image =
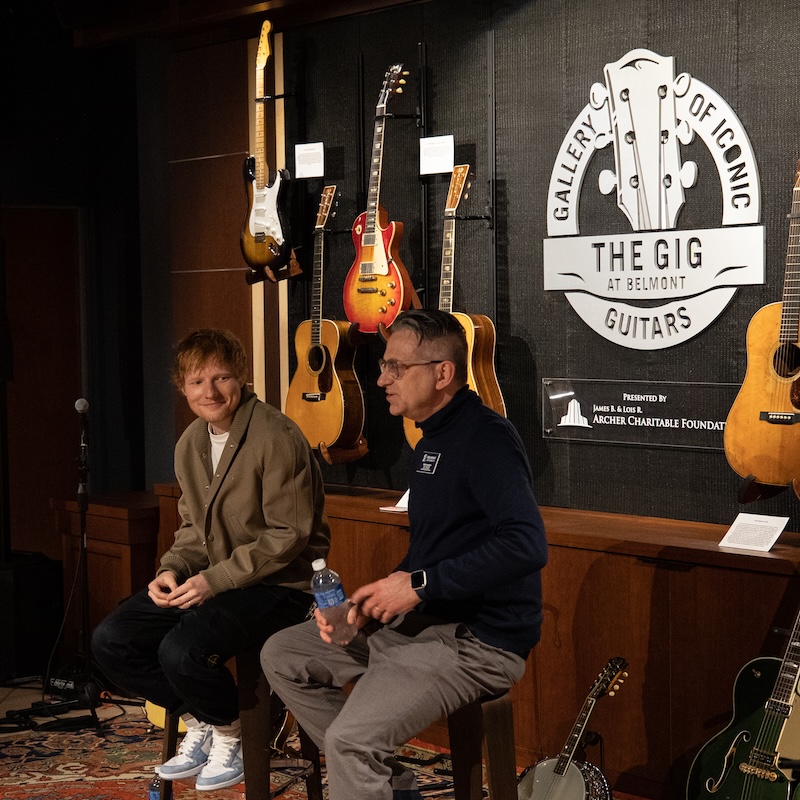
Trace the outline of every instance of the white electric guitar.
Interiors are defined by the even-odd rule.
[[[596,766],[586,763],[575,763],[574,758],[575,751],[597,700],[605,694],[613,696],[627,677],[627,661],[620,657],[611,659],[595,681],[587,697],[570,734],[559,756],[542,760],[525,770],[520,777],[518,788],[518,800],[609,800],[611,796],[607,781]]]

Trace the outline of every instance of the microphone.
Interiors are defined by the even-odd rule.
[[[84,398],[79,398],[75,403],[75,408],[78,413],[82,415],[87,414],[89,407],[89,402]]]

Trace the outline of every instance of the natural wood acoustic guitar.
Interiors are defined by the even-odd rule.
[[[792,196],[791,211],[789,215],[789,237],[783,295],[783,301],[764,306],[753,316],[748,327],[746,340],[747,366],[744,381],[728,415],[724,433],[724,450],[731,468],[741,476],[766,486],[785,487],[791,482],[800,498],[800,164],[799,160]]]
[[[299,324],[295,334],[295,347],[298,365],[288,390],[285,410],[287,415],[298,424],[312,448],[317,448],[329,463],[353,460],[367,452],[363,431],[364,419],[364,404],[362,391],[354,368],[355,348],[349,341],[350,325],[348,321],[322,319],[324,245],[325,228],[336,193],[336,186],[330,185],[323,189],[315,225],[311,318]]]
[[[454,166],[445,208],[439,298],[439,309],[455,316],[465,332],[468,346],[467,379],[469,387],[477,393],[485,405],[506,417],[506,408],[495,370],[495,326],[487,315],[453,312],[453,282],[455,255],[455,217],[458,206],[468,189],[469,165]],[[411,419],[404,418],[403,422],[406,439],[411,447],[415,447],[422,435],[421,431]]]

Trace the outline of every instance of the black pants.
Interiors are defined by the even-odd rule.
[[[251,587],[223,592],[197,607],[184,610],[159,608],[149,597],[145,589],[125,600],[99,624],[92,635],[92,651],[105,676],[119,687],[136,696],[141,696],[172,713],[190,713],[201,721],[216,725],[227,725],[239,717],[235,680],[224,664],[229,658],[249,649],[260,647],[273,632],[305,620],[313,599],[312,595],[295,589],[259,584]]]

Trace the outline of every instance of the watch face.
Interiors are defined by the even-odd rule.
[[[427,582],[426,579],[426,573],[422,570],[418,570],[411,573],[411,585],[412,589],[417,590],[425,588]]]

